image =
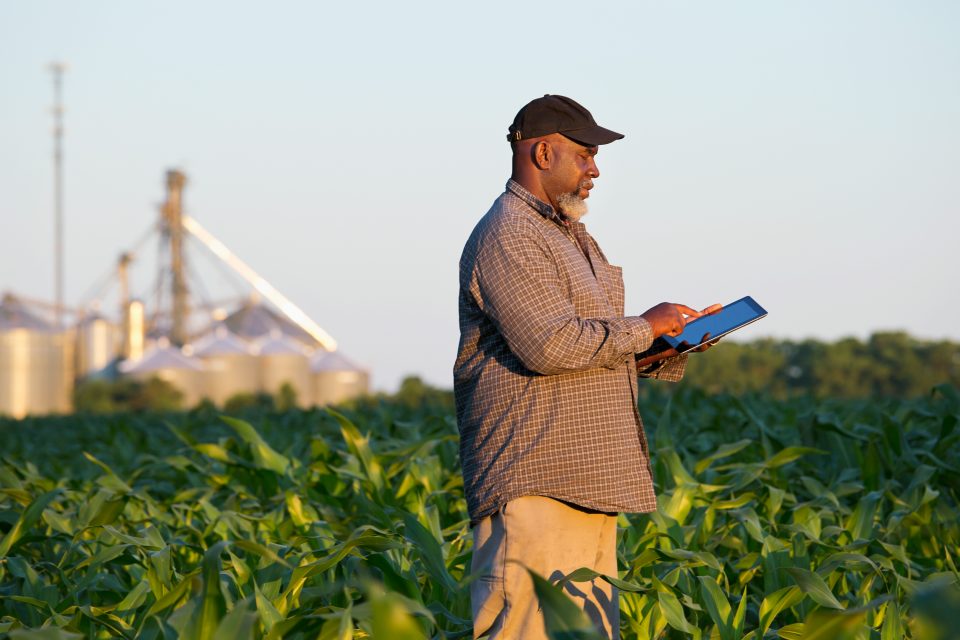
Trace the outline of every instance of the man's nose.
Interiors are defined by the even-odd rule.
[[[598,178],[600,174],[598,167],[594,159],[592,157],[590,160],[590,164],[588,168],[588,175],[592,178]]]

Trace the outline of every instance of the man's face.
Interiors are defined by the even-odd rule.
[[[600,175],[595,159],[599,147],[589,147],[581,145],[559,134],[552,134],[550,143],[554,152],[554,160],[551,167],[547,192],[552,204],[570,217],[578,219],[587,212],[584,200],[589,197],[589,192],[593,187],[593,180]]]

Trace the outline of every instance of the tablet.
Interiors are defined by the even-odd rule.
[[[675,337],[664,335],[660,337],[664,340],[680,354],[695,349],[705,342],[711,342],[760,319],[767,315],[767,311],[754,301],[753,297],[747,296],[725,306],[717,313],[694,319],[686,324],[683,332]],[[705,334],[709,334],[706,340],[702,340]]]

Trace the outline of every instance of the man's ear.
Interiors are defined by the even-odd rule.
[[[547,170],[551,168],[553,156],[553,150],[550,144],[546,140],[541,140],[532,146],[530,151],[533,164],[540,170]]]

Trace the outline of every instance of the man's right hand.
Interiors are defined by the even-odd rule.
[[[720,305],[714,305],[701,312],[680,304],[662,302],[640,315],[651,325],[655,337],[666,335],[674,337],[682,332],[688,320],[699,317],[710,312]]]

